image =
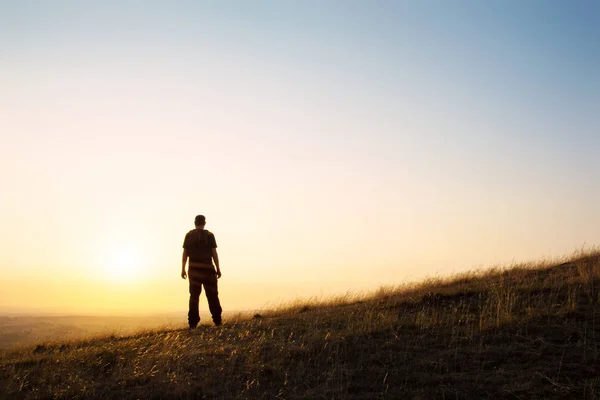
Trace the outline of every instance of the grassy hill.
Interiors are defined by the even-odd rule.
[[[509,268],[465,274],[448,280],[430,280],[419,285],[383,290],[368,296],[283,306],[253,318],[233,320],[218,328],[203,326],[191,333],[186,329],[145,332],[126,337],[107,336],[85,341],[41,344],[0,353],[0,397],[8,399],[31,398],[56,398],[160,399],[164,398],[329,399],[545,399],[553,398],[600,399],[600,252],[573,257],[559,264],[518,265]]]

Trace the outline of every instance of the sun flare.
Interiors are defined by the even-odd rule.
[[[109,279],[120,282],[130,282],[138,278],[141,271],[141,260],[138,254],[131,250],[121,250],[112,254],[112,258],[105,264],[105,271]]]

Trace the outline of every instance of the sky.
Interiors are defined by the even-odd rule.
[[[187,309],[187,282],[180,278],[182,241],[196,214],[204,214],[217,240],[223,275],[219,289],[224,310],[258,309],[298,299],[367,291],[475,269],[561,256],[600,244],[600,8],[598,1],[509,0],[480,2],[471,0],[357,1],[0,1],[0,311],[96,314],[149,313]]]

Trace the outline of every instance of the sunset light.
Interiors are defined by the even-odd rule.
[[[142,266],[143,262],[140,255],[129,249],[125,249],[117,251],[112,255],[111,259],[106,262],[104,270],[107,278],[115,282],[130,283],[138,279],[141,275],[143,276]]]
[[[134,2],[129,1],[47,2],[24,0],[0,2],[0,205],[0,310],[125,314],[188,310],[188,281],[181,278],[182,244],[198,213],[207,216],[206,229],[215,234],[222,271],[218,292],[225,311],[261,308],[268,304],[371,290],[492,265],[554,257],[597,244],[600,239],[600,118],[598,5],[566,2],[383,1],[379,2],[314,1]]]
[[[168,1],[100,0],[0,0],[0,400],[9,399],[416,399],[600,399],[600,0],[220,0]]]

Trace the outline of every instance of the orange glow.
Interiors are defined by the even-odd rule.
[[[104,272],[111,281],[122,283],[129,282],[133,282],[143,276],[143,272],[142,268],[144,263],[140,255],[129,249],[122,249],[114,251],[114,252],[109,260],[104,263]]]
[[[358,9],[343,2],[262,2],[263,6],[234,7],[216,2],[157,2],[141,10],[137,2],[73,2],[73,6],[32,7],[17,1],[0,3],[0,272],[0,310],[20,308],[122,313],[187,308],[188,282],[180,278],[182,243],[197,213],[207,216],[207,229],[215,233],[223,275],[219,285],[224,310],[254,308],[298,298],[364,290],[487,266],[563,255],[583,245],[594,246],[600,239],[600,126],[598,117],[597,40],[598,24],[570,29],[544,43],[542,30],[566,25],[542,19],[532,6],[531,28],[526,23],[506,35],[506,23],[493,19],[517,14],[463,10],[423,7],[420,2],[388,2],[389,12],[364,1]],[[571,35],[584,34],[591,47]],[[546,16],[561,17],[564,13],[548,12]],[[561,54],[566,62],[553,62]]]

